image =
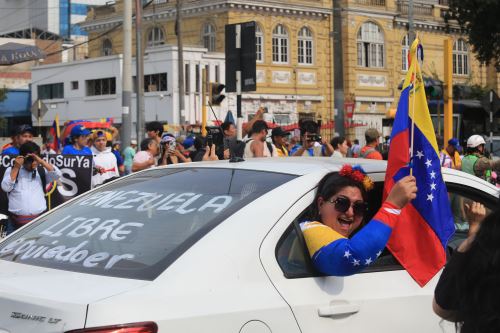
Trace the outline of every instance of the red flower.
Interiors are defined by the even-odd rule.
[[[362,183],[365,176],[359,171],[357,170],[352,173],[350,178],[357,182]]]
[[[341,169],[339,173],[340,175],[346,177],[344,176],[350,177],[350,176],[352,172],[352,166],[347,164],[341,168]]]

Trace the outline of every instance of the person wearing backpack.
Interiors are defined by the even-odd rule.
[[[250,139],[245,142],[245,146],[244,151],[243,158],[266,157],[278,157],[277,152],[273,149],[272,144],[266,141],[267,136],[269,128],[264,120],[258,120],[254,122],[252,127]]]
[[[60,178],[61,172],[58,168],[48,163],[40,157],[40,148],[35,142],[27,142],[19,147],[19,156],[17,156],[12,167],[6,169],[1,185],[2,190],[7,193],[9,217],[12,223],[14,230],[22,226],[27,224],[47,210],[47,204],[45,198],[45,189],[47,182],[51,182]]]
[[[366,144],[360,151],[359,157],[368,159],[383,160],[383,156],[377,149],[379,142],[380,134],[377,129],[373,128],[368,128],[365,132]]]

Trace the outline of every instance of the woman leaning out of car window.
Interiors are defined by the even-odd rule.
[[[500,209],[497,209],[482,221],[477,228],[471,228],[468,237],[459,247],[450,259],[441,275],[435,290],[433,305],[434,312],[445,320],[456,322],[457,331],[464,333],[495,333],[500,332]],[[473,203],[468,216],[469,222],[475,218],[480,222],[485,214],[485,209],[480,203]]]
[[[311,258],[316,269],[324,274],[334,276],[345,276],[357,273],[375,261],[384,249],[393,229],[399,219],[400,211],[408,202],[416,197],[417,188],[415,178],[411,176],[407,176],[398,181],[393,187],[386,200],[372,220],[351,238],[351,234],[360,227],[367,209],[366,192],[372,189],[373,183],[360,166],[345,165],[339,172],[329,173],[319,182],[317,192],[314,200],[310,207],[310,221],[301,223],[301,227]]]

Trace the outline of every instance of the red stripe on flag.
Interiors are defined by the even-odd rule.
[[[391,139],[391,148],[390,148],[388,161],[386,173],[386,179],[384,187],[384,191],[383,200],[385,200],[390,190],[394,184],[393,176],[403,167],[407,166],[409,159],[409,132],[410,131],[406,130],[399,133],[392,138]]]
[[[393,230],[392,234],[387,246],[392,253],[408,272],[417,283],[422,287],[446,264],[446,253],[439,239],[435,233],[418,212],[413,205],[409,204],[402,210],[399,222]],[[404,257],[405,252],[408,256]]]

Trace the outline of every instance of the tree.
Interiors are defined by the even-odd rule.
[[[0,88],[0,102],[4,100],[6,97],[7,89],[3,88]]]
[[[500,70],[500,0],[449,0],[449,11],[446,18],[448,20],[452,19],[457,21],[462,28],[468,33],[469,38],[469,42],[473,47],[479,61],[486,64],[493,64]]]

